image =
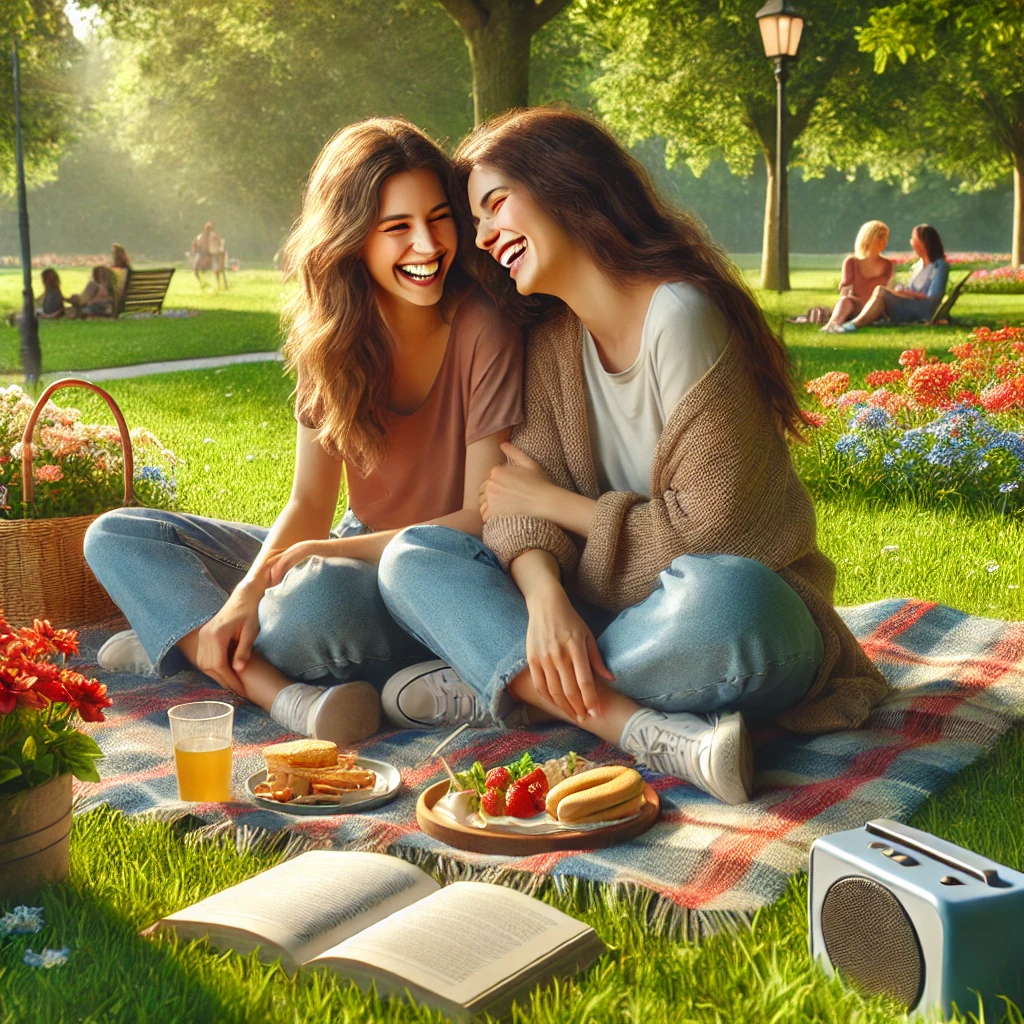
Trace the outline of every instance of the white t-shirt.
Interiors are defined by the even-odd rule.
[[[592,335],[584,328],[583,362],[587,397],[588,426],[600,491],[630,491],[650,498],[650,473],[655,447],[676,404],[716,362],[728,343],[730,328],[722,311],[699,289],[689,283],[663,283],[653,293],[642,330],[639,354],[631,367],[619,373],[610,373],[603,368]]]

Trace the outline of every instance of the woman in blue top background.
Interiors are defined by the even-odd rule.
[[[838,327],[837,331],[851,331],[884,317],[895,323],[930,320],[939,306],[946,291],[949,269],[941,239],[936,229],[930,225],[924,224],[913,228],[910,243],[920,260],[913,266],[909,284],[891,289],[881,286],[876,288],[870,300],[856,317]]]

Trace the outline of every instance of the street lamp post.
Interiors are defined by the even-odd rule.
[[[777,230],[777,290],[779,294],[788,288],[788,251],[784,262],[783,242],[788,215],[785,161],[783,157],[783,122],[785,107],[785,83],[788,63],[796,57],[805,21],[789,0],[770,0],[757,13],[765,54],[774,64],[777,89],[776,148],[776,164],[775,171]]]
[[[32,274],[22,133],[20,115],[20,68],[17,38],[12,48],[17,184],[21,257],[23,272],[23,307],[21,321],[21,361],[27,380],[34,381],[39,377],[41,370],[41,358],[32,284]]]

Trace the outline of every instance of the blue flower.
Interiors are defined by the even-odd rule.
[[[864,461],[869,456],[870,452],[867,446],[859,435],[855,433],[846,433],[837,439],[834,446],[836,452],[843,455],[852,455],[856,462]]]
[[[57,950],[48,948],[39,953],[26,949],[23,955],[23,960],[26,965],[33,967],[49,968],[66,964],[70,951],[69,947]]]
[[[1013,481],[1011,482],[1007,482],[1000,484],[999,489],[1000,493],[1006,494],[1011,493],[1019,488],[1019,481]]]
[[[849,430],[864,429],[877,431],[890,428],[893,422],[891,416],[882,408],[870,406],[858,406],[848,425]]]
[[[20,905],[0,917],[0,936],[30,934],[38,932],[43,926],[43,908]]]
[[[160,483],[166,483],[166,478],[164,472],[160,467],[147,465],[142,467],[139,476],[144,480]]]

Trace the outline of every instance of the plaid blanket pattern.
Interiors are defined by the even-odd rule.
[[[100,784],[76,784],[78,813],[105,802],[128,813],[194,814],[219,834],[234,828],[249,836],[288,829],[291,848],[327,847],[391,852],[453,877],[480,877],[534,889],[548,881],[561,886],[576,878],[653,898],[648,909],[684,921],[691,934],[746,917],[783,895],[789,876],[805,867],[809,847],[817,836],[859,826],[873,817],[905,819],[929,796],[942,790],[958,771],[989,751],[999,736],[1024,716],[1024,624],[973,617],[945,606],[914,600],[894,599],[842,610],[843,617],[893,685],[894,693],[861,730],[804,738],[770,726],[754,732],[758,771],[753,802],[730,808],[672,777],[648,776],[662,799],[662,816],[645,835],[629,843],[596,852],[570,851],[514,858],[479,856],[447,847],[421,832],[414,817],[417,793],[444,775],[439,762],[413,769],[436,743],[441,734],[411,731],[382,733],[360,747],[363,754],[393,763],[401,769],[403,790],[392,804],[364,814],[298,818],[248,803],[184,805],[177,802],[166,710],[186,700],[225,699],[225,693],[196,672],[162,681],[126,675],[102,675],[115,702],[105,723],[91,729],[106,754]],[[463,734],[444,752],[451,765],[465,767],[477,758],[487,766],[512,759],[528,748],[540,759],[574,749],[599,762],[618,753],[580,729],[554,725],[527,731],[484,730]],[[241,795],[247,776],[262,766],[261,747],[288,736],[259,709],[239,702],[235,716],[234,787]],[[83,633],[83,656],[87,662],[109,630]]]

